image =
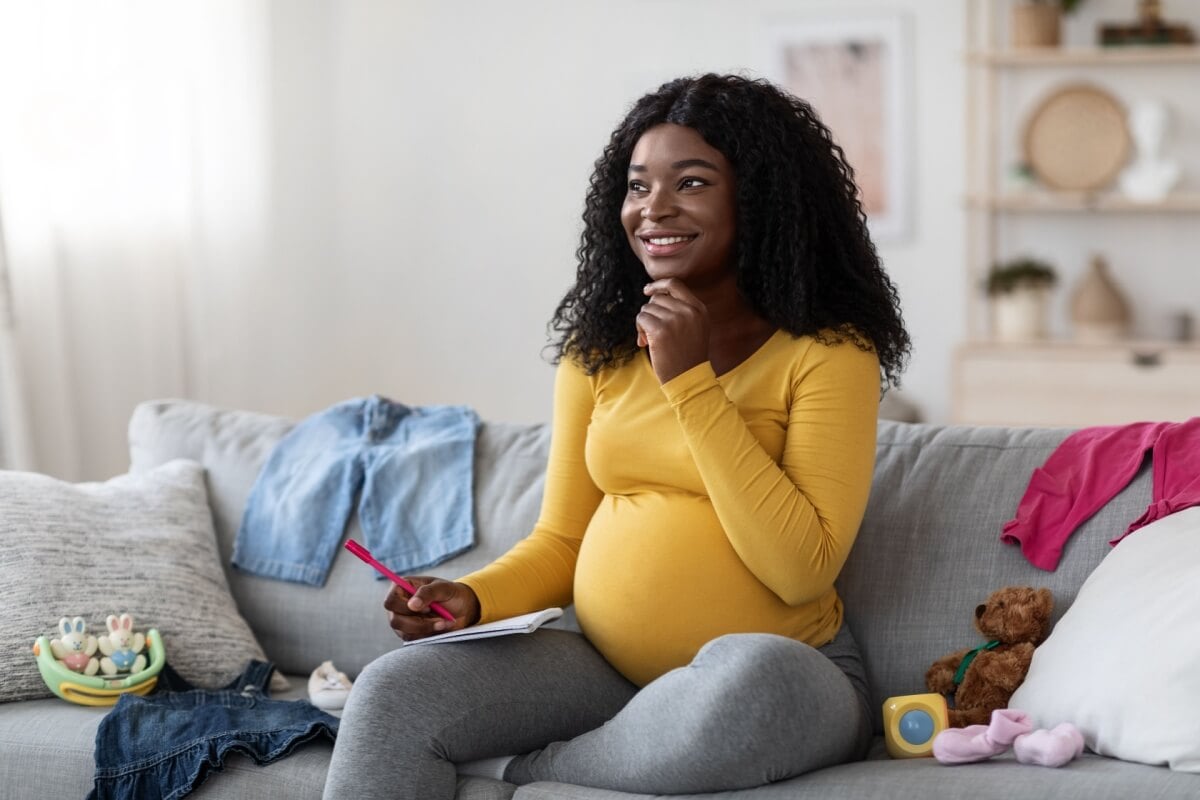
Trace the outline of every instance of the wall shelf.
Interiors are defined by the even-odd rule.
[[[980,340],[968,341],[963,349],[1013,358],[1022,358],[1031,354],[1048,357],[1139,361],[1143,356],[1168,354],[1200,359],[1200,342],[1182,342],[1166,339],[1132,338],[1111,342],[1084,342],[1067,339],[1045,339],[1014,343]]]
[[[1066,213],[1093,212],[1127,213],[1200,212],[1200,192],[1177,192],[1159,202],[1139,203],[1115,193],[1086,193],[1039,191],[1001,193],[989,195],[969,195],[966,202],[970,208],[989,211],[1023,213],[1061,212]]]
[[[1017,67],[1129,66],[1135,65],[1200,64],[1200,46],[1190,45],[1081,47],[1069,48],[1032,48],[1021,50],[988,49],[968,51],[967,58],[969,63],[998,67]]]

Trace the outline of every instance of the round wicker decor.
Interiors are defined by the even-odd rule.
[[[1126,123],[1126,111],[1110,92],[1088,84],[1075,84],[1060,88],[1044,99],[1034,111],[1025,127],[1024,144],[1026,161],[1038,179],[1051,188],[1062,190],[1086,191],[1101,189],[1115,179],[1129,156],[1131,142]]]

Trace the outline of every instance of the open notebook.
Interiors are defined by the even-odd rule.
[[[562,616],[562,609],[555,607],[519,616],[504,619],[404,642],[404,646],[409,646],[460,641],[532,632],[545,623]]]

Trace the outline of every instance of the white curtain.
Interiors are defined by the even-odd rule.
[[[13,327],[3,341],[5,395],[4,441],[25,444],[24,466],[69,479],[101,479],[126,469],[125,430],[131,409],[141,400],[167,396],[204,396],[205,334],[220,322],[221,309],[206,301],[234,273],[261,261],[266,198],[265,89],[269,51],[267,0],[41,0],[23,3],[0,0],[0,216],[6,236]],[[6,380],[18,361],[24,365],[24,385]]]
[[[0,224],[0,469],[29,470],[33,468],[33,460],[28,419],[25,409],[25,391],[16,334],[16,328],[7,271],[3,228]]]

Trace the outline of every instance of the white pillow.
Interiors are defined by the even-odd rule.
[[[264,652],[234,605],[219,560],[201,465],[178,459],[142,474],[121,476],[104,483],[69,484],[44,475],[0,471],[0,676],[0,703],[52,696],[39,675],[31,648],[38,635],[56,636],[59,618],[83,616],[91,635],[105,634],[107,614],[131,613],[136,631],[157,628],[162,635],[168,664],[195,685],[212,688],[224,686],[240,673],[250,658],[265,659]]]
[[[1174,513],[1136,531],[1120,542],[1085,581],[1076,598],[1046,641],[1036,649],[1027,678],[1009,701],[1009,707],[1029,712],[1038,727],[1049,728],[1064,721],[1075,724],[1083,733],[1087,747],[1097,753],[1129,761],[1168,766],[1175,770],[1200,774],[1200,506]]]

